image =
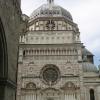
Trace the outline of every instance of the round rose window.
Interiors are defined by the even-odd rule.
[[[52,85],[57,82],[58,79],[60,74],[59,70],[55,65],[50,64],[46,65],[42,70],[42,74],[41,72],[42,75],[42,78],[44,82],[50,85]]]

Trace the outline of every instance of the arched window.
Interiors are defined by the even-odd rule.
[[[25,49],[23,52],[23,56],[25,56]]]
[[[95,100],[94,90],[92,89],[90,89],[90,100]]]

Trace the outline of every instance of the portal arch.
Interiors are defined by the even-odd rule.
[[[6,77],[7,73],[8,57],[7,56],[7,45],[6,40],[5,33],[2,21],[1,22],[1,17],[0,19],[0,77]]]

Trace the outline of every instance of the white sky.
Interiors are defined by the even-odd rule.
[[[97,66],[100,62],[99,63],[100,55],[100,0],[55,0],[55,4],[59,5],[66,9],[71,13],[74,20],[74,22],[78,24],[80,30],[82,43],[84,43],[84,44],[87,48],[88,49],[95,55],[95,63]],[[30,15],[34,10],[40,6],[45,3],[47,3],[47,0],[22,0],[22,12],[27,15],[30,16]]]

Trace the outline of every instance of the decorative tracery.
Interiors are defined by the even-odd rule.
[[[36,84],[32,82],[28,82],[30,83],[26,84],[26,89],[36,89]]]
[[[67,90],[75,90],[80,88],[78,87],[74,84],[75,83],[70,82],[68,82],[60,89]]]

